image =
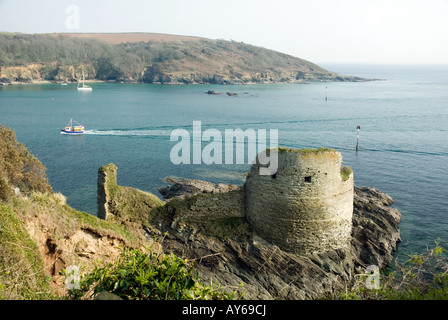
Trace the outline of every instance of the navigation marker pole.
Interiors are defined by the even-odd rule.
[[[356,151],[358,151],[359,147],[359,133],[360,127],[358,124],[357,129],[357,138]]]

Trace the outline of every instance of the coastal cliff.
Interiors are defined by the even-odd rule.
[[[390,206],[393,201],[389,196],[373,188],[354,187],[351,223],[349,238],[327,233],[330,238],[339,239],[335,247],[315,244],[312,252],[293,250],[275,238],[265,240],[266,234],[255,228],[247,217],[248,186],[230,186],[197,180],[169,179],[170,185],[159,189],[166,199],[162,201],[152,194],[117,184],[117,167],[111,163],[98,169],[98,217],[75,210],[66,204],[64,196],[53,191],[45,175],[45,167],[16,140],[13,130],[0,126],[0,146],[3,151],[0,155],[0,299],[58,299],[67,295],[66,270],[71,266],[78,266],[84,272],[91,271],[99,259],[103,263],[116,261],[124,247],[145,252],[150,244],[167,255],[173,253],[189,261],[204,283],[219,283],[225,288],[241,290],[248,299],[314,299],[324,297],[339,289],[344,288],[355,275],[372,265],[384,268],[393,260],[392,255],[400,239],[399,224],[402,214]],[[281,169],[276,177],[266,176],[267,181],[283,181]],[[314,176],[317,190],[323,190],[318,176]],[[346,176],[340,175],[341,183],[351,183]],[[314,191],[310,186],[304,185],[311,195]],[[323,154],[338,154],[330,149]],[[325,225],[318,225],[320,229],[325,230]],[[301,208],[295,208],[296,212],[301,213]],[[316,238],[310,233],[310,241]],[[343,218],[340,225],[346,225]],[[297,242],[297,246],[305,245]]]
[[[277,245],[265,239],[263,234],[256,231],[247,217],[247,183],[242,186],[226,186],[198,180],[169,179],[170,185],[159,189],[166,199],[166,203],[150,211],[147,231],[151,236],[163,237],[162,247],[165,252],[171,252],[195,262],[195,267],[202,280],[220,283],[225,287],[237,288],[241,283],[246,297],[252,299],[312,299],[321,298],[345,287],[356,273],[364,273],[367,266],[374,265],[381,269],[387,267],[393,258],[393,253],[400,238],[399,225],[401,213],[389,205],[394,202],[389,196],[373,188],[365,187],[354,187],[352,197],[352,216],[350,220],[349,238],[344,240],[336,234],[336,238],[347,243],[338,245],[321,243],[321,249],[310,252],[300,250],[296,252],[283,244]],[[115,166],[107,165],[111,175],[116,175]],[[273,222],[268,219],[264,224],[269,225]],[[340,221],[345,226],[345,220]]]
[[[296,83],[342,81],[364,81],[368,80],[358,77],[342,75],[327,70],[311,62],[290,55],[240,42],[181,36],[152,34],[17,34],[0,33],[0,84],[48,82],[80,82],[82,69],[87,81],[136,82],[162,84],[243,84],[266,83]]]
[[[14,131],[0,125],[0,292],[0,300],[34,299],[59,299],[67,294],[65,270],[71,266],[81,267],[86,271],[91,270],[98,259],[104,262],[113,261],[120,255],[123,247],[132,248],[145,247],[148,241],[141,227],[133,229],[136,225],[126,219],[122,222],[117,218],[106,221],[67,206],[64,195],[54,192],[45,174],[45,167],[21,144],[17,142]]]
[[[381,269],[387,267],[392,260],[396,244],[400,241],[399,226],[401,214],[390,205],[390,197],[373,188],[355,188],[356,203],[354,207],[350,245],[346,248],[333,250],[322,253],[307,255],[299,255],[287,252],[257,236],[245,219],[236,217],[223,220],[213,220],[209,222],[187,221],[179,222],[179,203],[168,204],[165,209],[173,215],[173,220],[166,219],[163,231],[170,235],[163,241],[163,249],[168,252],[174,252],[195,261],[195,265],[201,279],[217,282],[230,287],[237,287],[242,281],[246,297],[252,299],[313,299],[322,298],[349,285],[350,280],[356,273],[365,273],[365,269],[372,264]],[[196,211],[196,201],[205,202],[202,198],[211,196],[200,194],[187,199],[191,204],[189,208]],[[209,202],[214,203],[214,197],[210,197]],[[160,234],[157,229],[152,231],[156,234]]]

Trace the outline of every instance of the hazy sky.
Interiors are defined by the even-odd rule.
[[[156,1],[126,0],[0,0],[0,31],[31,33],[77,32],[149,32],[199,36],[215,39],[230,39],[280,51],[318,63],[448,63],[448,0],[315,0],[309,1],[293,0],[160,0]],[[70,5],[75,5],[79,10],[79,29],[69,29],[73,24],[73,11],[65,12]]]

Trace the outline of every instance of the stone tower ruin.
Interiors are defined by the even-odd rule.
[[[260,163],[253,165],[246,181],[246,217],[258,235],[268,241],[277,245],[283,250],[299,254],[313,254],[346,247],[350,244],[352,222],[354,187],[353,172],[347,167],[341,168],[342,156],[338,151],[331,149],[303,149],[299,150],[284,148],[277,148],[278,156],[278,171],[272,175],[259,175]]]

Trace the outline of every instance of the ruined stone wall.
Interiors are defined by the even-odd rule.
[[[164,202],[151,193],[145,192],[134,188],[117,185],[117,167],[113,164],[109,164],[98,169],[98,192],[97,197],[98,211],[97,216],[102,219],[108,219],[112,216],[119,218],[122,222],[131,223],[137,223],[146,226],[148,223],[148,216],[150,211],[155,208],[164,205]]]
[[[299,150],[278,148],[278,171],[272,175],[259,175],[259,164],[254,164],[244,186],[231,191],[220,193],[199,193],[171,199],[165,204],[153,195],[132,188],[119,186],[116,182],[116,167],[112,164],[100,168],[98,172],[98,217],[103,218],[112,215],[127,221],[135,221],[143,224],[166,225],[178,231],[191,229],[194,234],[199,230],[208,234],[224,236],[241,233],[232,231],[233,225],[243,224],[243,234],[248,230],[248,224],[262,238],[278,246],[283,250],[299,254],[313,254],[346,247],[350,244],[352,223],[354,190],[353,173],[349,170],[341,173],[342,156],[338,151],[330,149],[305,149]],[[155,207],[163,207],[163,209],[151,212]]]
[[[244,186],[237,189],[223,193],[197,193],[193,195],[189,194],[179,197],[175,197],[167,200],[165,205],[151,212],[149,219],[151,224],[157,226],[163,232],[173,232],[185,235],[188,239],[193,239],[197,233],[206,236],[234,239],[247,236],[251,229],[245,217],[245,197]]]
[[[97,190],[97,202],[98,208],[97,217],[101,219],[105,219],[111,214],[109,208],[109,196],[108,185],[117,185],[117,179],[116,174],[117,170],[117,166],[113,164],[109,164],[98,169]]]
[[[219,218],[233,218],[237,217],[241,218],[245,218],[245,196],[244,189],[237,190],[226,193],[218,194],[201,194],[191,199],[194,199],[189,206],[188,212],[183,212],[183,218],[190,217],[199,218],[205,220],[211,220]]]
[[[246,182],[246,214],[249,222],[260,236],[277,245],[284,250],[300,254],[316,253],[349,246],[350,241],[353,209],[353,176],[351,172],[346,180],[341,176],[341,169],[342,157],[340,153],[331,149],[300,150],[284,149],[279,149],[277,173],[271,176],[259,175],[259,166],[255,164],[251,167],[251,172]]]

